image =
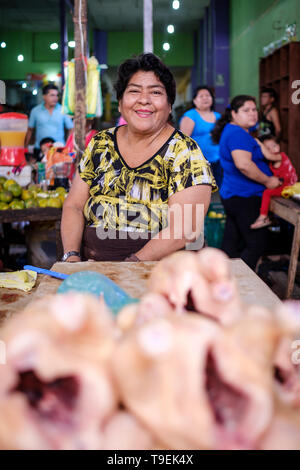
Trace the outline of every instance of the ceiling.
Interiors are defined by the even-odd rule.
[[[0,29],[19,29],[43,32],[50,31],[59,31],[59,0],[43,0],[39,2],[35,0],[0,0],[1,15],[0,16]],[[88,6],[88,12],[89,28],[95,28],[107,31],[138,31],[143,29],[143,0],[87,0]],[[181,0],[179,10],[172,9],[172,0],[153,0],[153,25],[154,31],[161,31],[170,23],[174,24],[175,28],[175,32],[190,32],[196,29],[199,21],[203,16],[205,7],[209,5],[210,0]],[[68,15],[67,13],[69,27],[72,28],[72,23],[71,8],[67,5]],[[67,3],[72,5],[72,0],[68,0]]]

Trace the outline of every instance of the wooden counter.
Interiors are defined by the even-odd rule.
[[[157,263],[153,262],[134,263],[116,262],[97,262],[63,263],[60,262],[53,265],[52,270],[68,274],[80,271],[89,270],[99,272],[107,276],[115,282],[127,292],[134,297],[141,297],[147,290],[147,280],[153,267]],[[235,277],[241,297],[246,304],[259,304],[271,309],[281,303],[279,299],[270,289],[241,259],[230,260],[230,264],[233,275]],[[56,292],[61,282],[60,280],[43,275],[38,275],[38,279],[36,287],[29,293],[25,293],[14,289],[0,289],[0,324],[2,323],[13,314],[22,310],[30,301]]]

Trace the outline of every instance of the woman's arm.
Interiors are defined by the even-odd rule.
[[[64,253],[71,251],[80,251],[81,244],[84,225],[84,217],[83,212],[84,206],[89,196],[89,185],[83,181],[77,171],[69,194],[64,203],[61,224],[61,233]],[[67,259],[68,262],[80,261],[80,257],[73,256]]]
[[[188,117],[183,117],[180,123],[180,130],[186,135],[191,136],[192,133],[195,126],[195,122],[191,119]]]
[[[270,112],[268,116],[269,118],[273,123],[275,128],[275,132],[277,139],[280,139],[281,135],[282,129],[280,121],[279,114],[278,110],[275,108],[273,108]]]
[[[157,261],[170,254],[181,249],[187,244],[191,243],[198,239],[203,229],[204,218],[209,206],[211,197],[211,188],[208,184],[190,187],[176,193],[171,196],[168,203],[169,211],[169,225],[161,231],[140,250],[135,254],[141,261]]]
[[[26,134],[25,139],[24,145],[26,149],[27,148],[31,140],[32,135],[34,131],[34,128],[31,128],[29,126]]]
[[[257,139],[255,139],[256,141],[259,145],[264,156],[267,160],[274,161],[281,161],[282,159],[281,154],[275,154],[269,151],[265,145]]]
[[[252,156],[251,152],[249,152],[242,150],[235,150],[231,152],[236,167],[246,176],[251,179],[259,183],[265,185],[269,189],[274,189],[282,184],[278,178],[274,176],[269,177],[258,168],[256,164],[252,160]]]

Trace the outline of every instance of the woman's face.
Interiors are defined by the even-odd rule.
[[[160,130],[167,123],[169,115],[171,111],[171,106],[168,101],[166,90],[163,84],[152,71],[138,71],[130,79],[122,98],[119,102],[119,111],[128,123],[128,127],[138,132],[142,132],[148,134],[154,133]]]
[[[261,106],[265,107],[273,103],[274,99],[269,93],[262,93],[261,96]]]
[[[209,91],[205,89],[201,89],[203,90],[199,90],[196,97],[193,101],[197,109],[202,110],[204,110],[211,109],[211,108],[213,104],[213,99]]]
[[[249,129],[251,127],[255,126],[258,120],[258,114],[257,110],[256,103],[252,101],[246,101],[243,106],[238,109],[238,112],[232,111],[232,115],[233,123],[245,129]]]
[[[264,140],[264,144],[269,151],[274,154],[279,154],[280,152],[280,146],[274,139]]]

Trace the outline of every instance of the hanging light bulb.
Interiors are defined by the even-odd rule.
[[[180,5],[180,4],[179,0],[174,0],[172,4],[173,9],[175,9],[175,10],[179,9]]]
[[[170,47],[170,44],[167,42],[166,41],[163,45],[163,49],[166,51],[169,51]]]
[[[32,92],[33,95],[37,95],[38,92],[37,89],[34,89]]]
[[[171,24],[167,26],[167,31],[169,34],[173,34],[175,29],[174,27],[175,26]]]
[[[24,61],[24,57],[21,53],[19,56],[18,54],[17,60],[20,62]]]
[[[27,85],[24,81],[22,84],[22,88],[24,89],[27,88]]]
[[[6,44],[3,40],[3,42],[1,42],[1,48],[6,48]]]
[[[75,48],[75,41],[69,41],[68,44],[69,47],[71,48]]]
[[[50,43],[50,48],[51,50],[55,50],[59,48],[57,47],[59,47],[57,43],[52,43],[51,45]]]

